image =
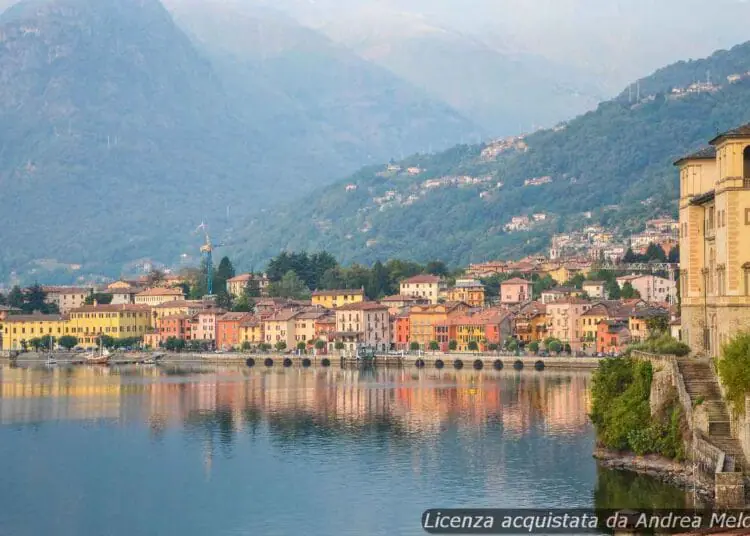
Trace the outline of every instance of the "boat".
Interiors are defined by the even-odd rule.
[[[111,358],[111,354],[108,349],[104,348],[100,346],[99,352],[90,352],[83,355],[85,364],[108,364]]]
[[[46,366],[50,366],[57,365],[58,363],[56,359],[51,355],[46,359],[45,364]]]

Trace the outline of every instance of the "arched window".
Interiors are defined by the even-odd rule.
[[[744,149],[743,154],[743,169],[744,187],[750,187],[750,145]]]

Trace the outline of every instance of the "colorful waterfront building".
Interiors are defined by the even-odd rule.
[[[31,339],[49,336],[57,338],[67,334],[66,329],[67,317],[57,314],[50,315],[36,314],[29,315],[10,315],[2,322],[2,348],[6,350],[21,350],[27,348],[28,344]]]
[[[547,309],[546,305],[538,301],[533,301],[522,306],[513,320],[513,333],[518,340],[525,343],[535,342],[541,342],[547,337],[548,327]]]
[[[404,351],[409,350],[410,340],[410,312],[407,310],[392,316],[391,339],[391,345],[395,350]]]
[[[335,342],[331,344],[329,350],[334,350],[336,342],[341,342],[345,345],[345,349],[351,353],[355,352],[359,346],[367,346],[380,351],[385,351],[389,349],[391,339],[389,314],[387,306],[376,302],[361,302],[342,306],[336,309],[336,323]]]
[[[238,312],[228,312],[216,319],[216,345],[217,349],[227,350],[239,347],[240,343],[240,324],[252,316],[250,313]]]
[[[116,339],[141,337],[151,329],[151,308],[144,305],[131,305],[127,304],[119,305],[106,304],[108,305],[89,305],[71,310],[67,324],[68,329],[66,333],[77,337],[79,341],[79,346],[90,347],[96,346],[99,335],[107,335]]]
[[[251,315],[240,322],[239,327],[240,332],[239,339],[240,346],[242,346],[246,343],[255,346],[265,342],[264,322],[258,315]]]
[[[524,303],[532,299],[533,287],[531,281],[519,278],[514,278],[504,281],[500,285],[500,303],[508,305],[512,305]]]
[[[596,339],[596,352],[611,355],[619,355],[631,341],[631,335],[629,330],[627,321],[619,320],[601,320],[597,326]]]
[[[157,330],[159,334],[159,342],[163,344],[171,337],[187,341],[191,340],[193,331],[192,327],[194,320],[194,316],[187,314],[176,314],[159,318],[157,322]]]
[[[415,342],[419,344],[422,349],[428,348],[430,342],[436,340],[437,335],[447,335],[443,332],[434,330],[436,325],[446,326],[449,318],[467,314],[470,308],[468,305],[462,302],[447,302],[443,304],[434,304],[423,306],[415,306],[411,308],[409,312],[410,318],[410,343]]]

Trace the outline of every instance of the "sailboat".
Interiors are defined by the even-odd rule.
[[[52,337],[50,335],[49,348],[49,352],[47,358],[45,362],[45,365],[50,366],[57,365],[57,361],[54,356],[53,352],[53,348],[54,344],[52,340]]]
[[[104,348],[100,338],[100,349],[96,352],[92,351],[84,355],[84,362],[87,364],[105,364],[109,363],[110,358],[111,354],[108,349]]]

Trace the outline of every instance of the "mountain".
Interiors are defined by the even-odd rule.
[[[274,74],[259,73],[246,57],[218,59],[177,26],[168,11],[156,0],[25,0],[0,14],[0,191],[0,223],[3,227],[0,274],[18,273],[47,278],[46,266],[82,266],[82,272],[117,274],[124,265],[149,257],[171,262],[183,252],[197,249],[199,238],[190,232],[205,218],[217,234],[234,223],[237,214],[247,214],[335,179],[366,163],[433,147],[445,146],[477,131],[472,124],[446,105],[438,103],[384,71],[303,30],[304,39],[261,64]],[[339,68],[353,77],[323,79]],[[231,29],[238,35],[243,27],[239,24]]]
[[[594,79],[586,79],[581,73],[532,54],[502,52],[489,46],[479,38],[431,22],[426,17],[378,7],[357,12],[349,17],[341,17],[321,28],[324,33],[355,51],[361,56],[386,68],[440,100],[447,103],[495,135],[508,135],[536,125],[550,125],[595,107],[605,94],[597,89]],[[359,20],[366,20],[368,25],[360,24]]]
[[[449,147],[462,137],[482,137],[483,131],[443,102],[371,62],[364,60],[345,47],[335,43],[320,33],[305,27],[281,12],[238,0],[210,3],[200,0],[164,0],[176,22],[188,33],[217,69],[224,85],[238,97],[253,114],[262,114],[260,121],[275,125],[289,145],[305,147],[310,158],[308,174],[324,165],[327,176],[341,177],[364,163],[373,163],[415,151]]]
[[[480,145],[462,145],[437,154],[413,156],[391,165],[371,166],[288,207],[252,221],[246,230],[254,241],[236,249],[235,255],[255,264],[283,250],[328,250],[343,260],[370,262],[395,256],[424,261],[435,257],[458,265],[499,256],[517,257],[545,250],[551,233],[580,227],[585,220],[637,230],[649,216],[675,212],[678,193],[677,174],[671,163],[678,157],[701,146],[716,133],[750,121],[750,76],[750,42],[697,62],[677,63],[640,80],[640,100],[635,102],[637,91],[600,104],[596,110],[554,128]],[[723,76],[737,73],[741,77],[732,83],[725,79],[719,87],[693,86],[696,72],[708,69]],[[543,213],[547,217],[527,231],[507,232],[504,227],[514,218]],[[682,93],[665,92],[667,88],[682,88]]]

